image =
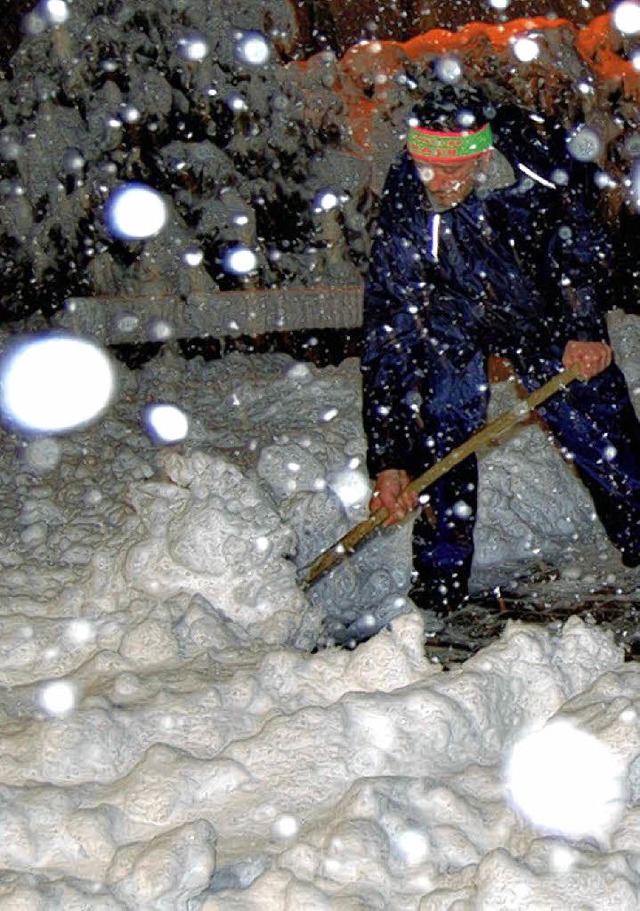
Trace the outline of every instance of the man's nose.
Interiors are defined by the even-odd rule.
[[[440,175],[435,175],[431,182],[432,187],[435,189],[442,189],[452,187],[458,182],[456,179],[448,175],[438,174]]]

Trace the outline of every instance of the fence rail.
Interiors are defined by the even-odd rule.
[[[202,337],[257,336],[268,332],[313,329],[346,329],[358,327],[362,324],[362,285],[338,287],[257,289],[189,295],[186,299],[175,296],[128,297],[124,296],[72,297],[65,302],[65,307],[53,319],[58,327],[92,337],[104,344],[120,344]]]

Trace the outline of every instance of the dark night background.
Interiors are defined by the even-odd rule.
[[[150,294],[157,281],[159,292],[187,297],[192,293],[243,290],[245,280],[219,272],[220,251],[236,241],[277,249],[278,260],[263,257],[256,283],[269,290],[318,283],[320,277],[340,287],[358,283],[366,267],[369,233],[385,164],[385,148],[408,99],[406,85],[395,94],[375,87],[361,42],[371,38],[400,43],[444,28],[454,33],[473,21],[495,27],[528,17],[560,18],[572,22],[571,35],[600,34],[585,28],[612,8],[605,0],[512,0],[500,11],[487,0],[292,0],[280,0],[270,8],[263,0],[245,0],[243,9],[270,29],[274,9],[296,10],[297,29],[290,15],[285,16],[288,40],[278,50],[285,78],[272,82],[294,106],[285,131],[268,103],[267,76],[242,74],[236,83],[231,64],[215,59],[212,72],[226,92],[239,85],[250,94],[252,109],[262,128],[253,133],[251,117],[240,114],[232,130],[229,109],[221,98],[203,114],[200,91],[168,47],[159,61],[143,36],[162,36],[149,17],[136,31],[137,65],[125,90],[113,74],[106,79],[97,61],[102,39],[71,66],[58,60],[55,45],[25,41],[19,51],[24,16],[37,8],[37,0],[0,0],[0,80],[7,91],[0,123],[8,138],[26,124],[41,145],[31,143],[20,166],[10,157],[0,162],[0,174],[9,189],[19,179],[22,203],[8,193],[4,223],[0,224],[0,322],[22,319],[38,311],[49,319],[68,297]],[[169,251],[158,248],[147,261],[136,249],[103,236],[100,212],[106,171],[111,183],[130,178],[145,181],[174,200],[185,236],[202,247],[204,259],[198,280],[174,281]],[[535,64],[518,72],[487,44],[470,42],[467,63],[477,77],[500,83],[500,91],[552,106],[554,115],[572,121],[572,81],[583,65],[570,36],[564,58],[557,47],[547,56],[544,73]],[[614,200],[609,214],[618,236],[614,297],[637,308],[637,214]],[[149,129],[129,125],[115,145],[101,135],[103,113],[126,99],[144,105],[139,86],[151,71],[162,86],[144,115]],[[308,216],[315,189],[335,179],[349,187],[350,208],[342,211],[333,229],[338,240]],[[635,95],[613,75],[599,94],[609,144],[622,131],[613,114],[636,124]],[[118,19],[133,8],[131,0],[94,0],[87,4],[76,3],[97,18],[127,44]],[[85,142],[90,150],[80,179],[47,166],[50,158]],[[220,186],[232,188],[234,205],[247,210],[251,234],[239,238],[229,224]],[[382,80],[405,62],[394,60],[395,47],[373,66]],[[216,21],[219,33],[234,26],[234,7],[219,3]],[[196,18],[212,5],[206,0],[192,0],[188,7]],[[60,92],[36,98],[51,77]],[[174,157],[189,159],[189,167],[173,173]],[[376,156],[368,155],[369,129],[375,137]],[[162,111],[162,91],[170,98],[167,110]],[[86,238],[98,238],[98,255]],[[197,155],[206,148],[206,168]],[[620,165],[614,147],[611,166]],[[63,187],[61,198],[50,188]],[[205,36],[222,41],[222,34]]]
[[[454,29],[466,23],[477,20],[493,23],[525,16],[540,16],[550,14],[571,20],[578,25],[606,12],[611,5],[604,0],[594,0],[585,6],[580,0],[557,0],[553,4],[540,0],[513,0],[504,11],[496,11],[484,0],[466,0],[456,3],[448,0],[316,0],[298,0],[297,7],[303,42],[299,50],[300,58],[329,47],[340,55],[353,43],[364,38],[394,39],[401,42],[432,28]],[[22,16],[37,5],[33,0],[0,0],[1,21],[0,40],[0,61],[4,65],[20,41]],[[110,6],[109,0],[105,0],[105,9]]]

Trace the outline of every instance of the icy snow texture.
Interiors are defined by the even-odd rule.
[[[562,907],[635,908],[640,898],[637,798],[640,792],[639,674],[606,635],[573,619],[558,633],[518,625],[458,669],[445,674],[424,658],[422,621],[404,598],[409,575],[408,528],[373,540],[306,599],[296,587],[293,554],[301,565],[365,514],[365,503],[342,506],[331,480],[364,459],[357,362],[320,370],[282,356],[234,357],[209,364],[164,356],[136,374],[121,370],[119,400],[96,427],[45,444],[4,435],[2,452],[0,670],[0,908],[191,909],[413,909]],[[610,824],[573,841],[535,831],[507,801],[502,766],[516,738],[557,716],[596,736],[620,761],[629,798]],[[532,547],[547,555],[579,541],[607,548],[584,506],[581,489],[538,428],[525,428],[527,463],[519,435],[487,456],[481,467],[491,491],[483,502],[482,528],[496,543],[485,550],[496,572],[504,555],[523,554],[495,529],[515,527],[515,508]],[[308,653],[326,614],[347,625],[359,612],[369,612],[377,625],[404,610],[392,625],[353,652],[336,649]],[[190,438],[178,446],[156,447],[144,432],[141,415],[153,401],[175,401],[190,418]],[[55,679],[70,683],[78,706],[64,715],[46,715],[42,688]],[[572,515],[571,532],[548,533],[553,508]],[[497,398],[509,400],[509,389],[496,389]]]

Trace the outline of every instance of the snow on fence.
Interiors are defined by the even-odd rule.
[[[334,287],[235,290],[226,292],[191,294],[185,299],[175,295],[129,297],[125,296],[71,297],[66,300],[64,308],[52,318],[55,325],[82,335],[90,336],[104,344],[120,344],[188,338],[237,336],[242,335],[257,336],[267,332],[333,328],[344,329],[359,327],[362,322],[362,285]]]

